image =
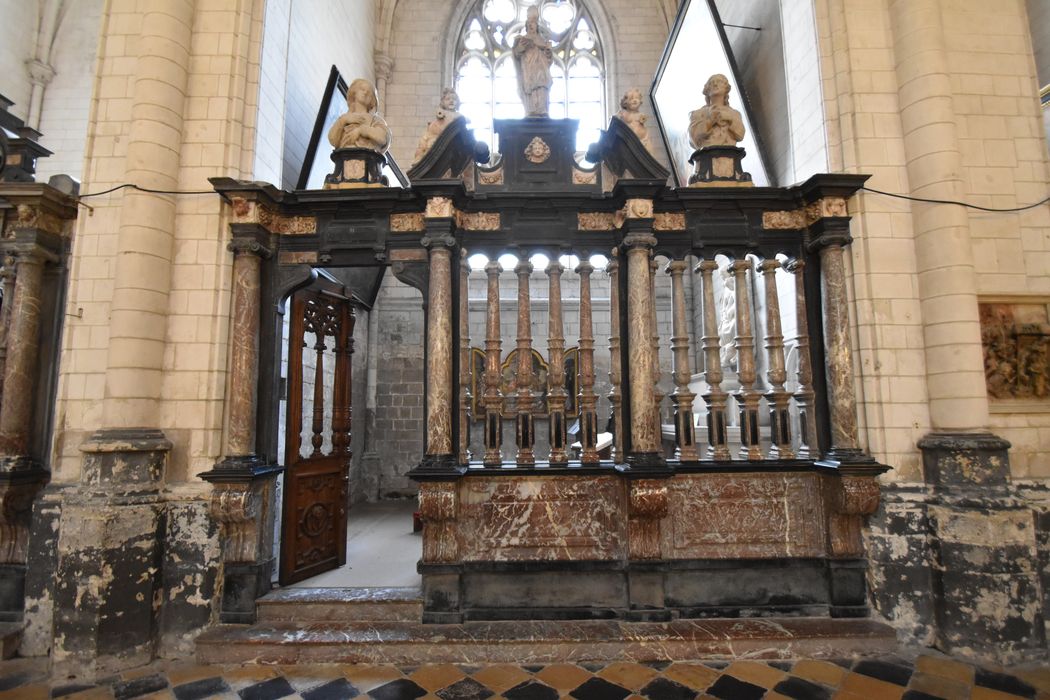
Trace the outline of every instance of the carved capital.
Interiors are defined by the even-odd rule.
[[[391,77],[394,64],[394,59],[389,55],[381,51],[376,51],[373,56],[374,60],[375,77],[377,81],[383,81],[387,80]]]
[[[252,238],[238,237],[230,241],[227,245],[227,249],[237,255],[253,255],[265,259],[269,259],[272,255],[272,251],[259,240]]]
[[[624,245],[630,248],[651,248],[656,245],[657,239],[649,233],[641,232],[633,233],[626,236],[623,241]]]
[[[31,81],[34,85],[43,87],[48,85],[53,79],[56,73],[55,69],[49,64],[43,62],[37,59],[31,59],[24,62]]]

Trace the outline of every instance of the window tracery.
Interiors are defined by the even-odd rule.
[[[601,43],[592,18],[582,0],[477,0],[468,13],[461,29],[454,57],[455,87],[461,99],[461,111],[471,123],[476,138],[496,149],[492,119],[522,118],[524,111],[518,92],[511,48],[515,37],[523,32],[529,6],[539,5],[542,29],[547,33],[553,47],[554,61],[551,66],[550,117],[556,119],[568,117],[580,120],[576,148],[581,152],[595,142],[607,119],[605,107],[605,64]]]

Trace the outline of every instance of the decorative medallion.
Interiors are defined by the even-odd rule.
[[[535,164],[541,164],[548,160],[551,154],[550,147],[538,136],[532,139],[526,148],[524,152],[526,159]]]
[[[572,175],[573,184],[578,185],[592,185],[597,184],[598,178],[598,173],[597,169],[587,171],[573,168]]]

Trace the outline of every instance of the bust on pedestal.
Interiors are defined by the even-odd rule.
[[[714,74],[706,83],[703,90],[706,100],[705,106],[690,113],[689,135],[691,144],[696,150],[688,160],[696,165],[694,173],[689,180],[690,186],[699,187],[724,186],[753,186],[751,175],[742,170],[742,161],[746,151],[736,145],[744,137],[745,129],[740,112],[728,105],[728,96],[731,88],[727,78],[721,74]]]
[[[331,156],[335,166],[334,172],[325,178],[324,189],[333,189],[387,186],[387,181],[382,175],[382,169],[386,162],[385,154],[390,145],[391,133],[385,121],[375,113],[378,105],[378,96],[375,88],[370,81],[358,78],[351,83],[347,92],[348,111],[339,117],[330,129],[328,136],[330,143],[335,149]]]

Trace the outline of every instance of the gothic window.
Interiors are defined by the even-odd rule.
[[[515,37],[523,33],[528,7],[539,4],[541,25],[553,45],[554,61],[551,67],[553,82],[550,95],[550,118],[574,118],[580,121],[576,147],[581,152],[597,140],[600,130],[606,126],[605,95],[605,69],[601,43],[592,18],[581,0],[477,0],[468,14],[460,33],[455,54],[455,86],[461,100],[461,111],[470,122],[477,139],[488,143],[495,149],[493,119],[520,118],[524,116],[524,109],[519,98],[511,48]]]

